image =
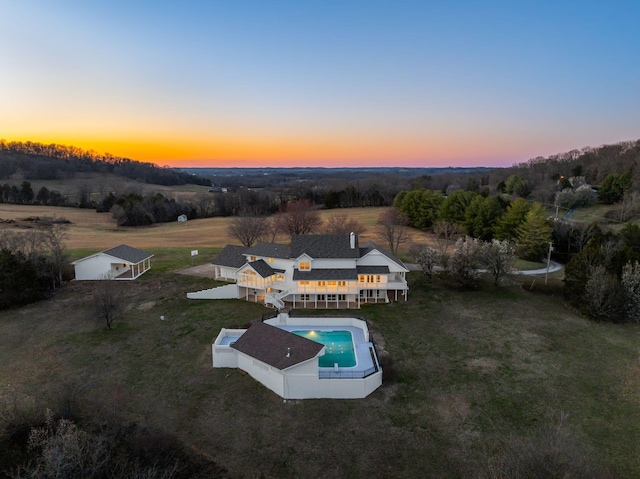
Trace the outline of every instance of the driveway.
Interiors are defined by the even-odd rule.
[[[214,266],[210,262],[205,264],[199,265],[177,271],[178,274],[182,274],[196,276],[206,277],[210,278],[214,278]]]

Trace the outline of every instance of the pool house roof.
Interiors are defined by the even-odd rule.
[[[324,349],[323,345],[279,328],[260,322],[256,322],[251,325],[244,334],[237,339],[231,347],[247,355],[278,369],[283,370],[314,358]]]

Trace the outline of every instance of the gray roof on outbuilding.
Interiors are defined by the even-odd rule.
[[[290,258],[290,246],[273,243],[267,243],[261,242],[250,248],[244,248],[244,254],[248,255],[286,259]]]
[[[246,259],[244,253],[246,249],[244,246],[232,245],[227,245],[215,258],[211,264],[229,267],[233,267],[238,268],[242,266],[246,263]]]
[[[103,253],[122,260],[135,264],[139,263],[154,256],[153,254],[142,250],[131,247],[127,245],[122,244],[118,246],[101,252]]]
[[[350,269],[314,269],[307,271],[294,270],[293,279],[295,281],[311,280],[315,281],[320,280],[357,280],[358,278],[357,272],[355,268]]]
[[[324,347],[322,344],[310,340],[262,322],[256,322],[251,325],[246,332],[239,337],[231,347],[249,356],[272,366],[278,369],[283,370],[316,357]]]
[[[360,254],[357,242],[357,235],[355,248],[350,248],[350,235],[293,235],[291,242],[291,258],[297,258],[305,254],[315,259],[324,258],[358,258]]]

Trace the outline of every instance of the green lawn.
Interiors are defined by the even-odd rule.
[[[437,278],[431,283],[420,273],[410,273],[409,301],[382,305],[366,305],[360,311],[342,311],[368,318],[379,348],[394,360],[385,372],[390,376],[379,390],[363,400],[310,400],[286,402],[241,371],[211,368],[211,344],[220,329],[258,319],[268,309],[241,301],[198,301],[186,299],[186,292],[213,286],[213,280],[172,273],[191,264],[187,249],[149,249],[156,254],[151,271],[137,281],[125,284],[127,314],[111,331],[106,331],[92,318],[97,282],[72,282],[50,300],[17,310],[0,312],[0,393],[3,401],[36,408],[59,405],[62,392],[74,385],[85,385],[82,403],[86,414],[115,416],[158,426],[177,435],[190,448],[227,468],[231,478],[364,477],[370,478],[461,477],[523,477],[491,475],[491,467],[507,463],[522,450],[537,454],[560,450],[579,472],[600,468],[621,477],[640,478],[640,398],[639,326],[595,323],[578,316],[557,297],[537,294],[514,283],[497,289],[488,280],[476,291],[459,292],[446,288]],[[215,251],[201,251],[200,261]],[[333,309],[312,314],[337,314]]]

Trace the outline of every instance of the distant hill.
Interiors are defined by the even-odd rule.
[[[294,167],[286,168],[282,167],[238,168],[204,167],[206,168],[181,168],[180,171],[198,176],[207,177],[217,186],[230,187],[242,186],[249,187],[266,187],[293,182],[341,179],[347,179],[352,182],[385,177],[392,177],[405,180],[424,176],[484,174],[494,169],[485,167],[464,168],[450,167],[420,167],[416,168],[402,167],[360,167],[338,168],[310,167]]]
[[[572,177],[583,177],[587,184],[597,186],[601,184],[608,175],[619,175],[628,173],[631,178],[630,191],[640,191],[640,139],[595,147],[586,147],[545,157],[537,157],[511,167],[493,171],[490,176],[490,183],[495,186],[512,175],[520,176],[527,181],[531,192],[530,198],[538,201],[552,203],[561,179],[566,179]]]
[[[93,151],[88,151],[72,146],[31,142],[8,142],[0,139],[0,181],[18,178],[26,181],[39,180],[74,179],[78,174],[96,173],[109,174],[151,184],[167,186],[191,184],[208,185],[210,180],[171,168],[162,168],[154,164],[137,161],[108,154],[100,155]]]

